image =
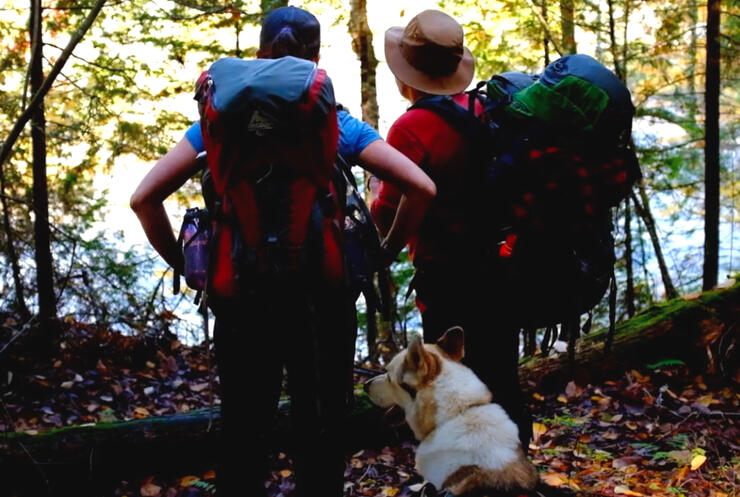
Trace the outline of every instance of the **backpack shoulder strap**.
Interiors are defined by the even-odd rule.
[[[421,99],[412,105],[408,110],[420,109],[424,109],[432,111],[441,117],[450,124],[459,129],[459,126],[466,128],[470,126],[470,122],[475,120],[474,114],[455,103],[450,96],[429,96]]]
[[[473,142],[479,138],[489,133],[487,126],[475,115],[474,108],[474,102],[466,109],[454,102],[450,96],[432,96],[421,99],[411,106],[408,110],[419,109],[425,109],[434,112],[454,128],[461,131],[462,135],[473,137]]]

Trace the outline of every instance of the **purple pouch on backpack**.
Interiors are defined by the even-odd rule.
[[[207,209],[189,208],[186,212],[180,232],[180,243],[182,248],[184,261],[184,275],[187,286],[195,290],[205,290],[208,274],[208,262],[210,231],[210,223]]]

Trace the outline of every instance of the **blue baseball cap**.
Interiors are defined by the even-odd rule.
[[[288,6],[271,10],[263,20],[260,36],[260,50],[270,50],[273,57],[290,55],[302,58],[310,59],[318,56],[320,45],[320,23],[314,15],[303,9],[292,6]]]

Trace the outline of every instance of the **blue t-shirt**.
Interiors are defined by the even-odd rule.
[[[378,132],[368,124],[352,116],[347,112],[340,109],[337,113],[339,132],[338,152],[350,162],[356,161],[360,153],[371,143],[376,140],[380,139]],[[186,131],[185,136],[198,154],[206,149],[202,138],[200,121],[197,121]]]

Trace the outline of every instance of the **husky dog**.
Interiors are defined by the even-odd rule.
[[[446,490],[455,495],[527,495],[534,491],[539,482],[537,470],[527,459],[520,445],[517,427],[500,405],[492,403],[492,394],[479,378],[467,367],[460,362],[464,354],[464,337],[462,328],[455,327],[448,330],[433,346],[416,339],[389,363],[384,374],[374,377],[365,384],[365,389],[373,403],[384,408],[399,406],[404,410],[406,420],[419,442],[416,454],[416,465],[419,473],[439,490]]]

